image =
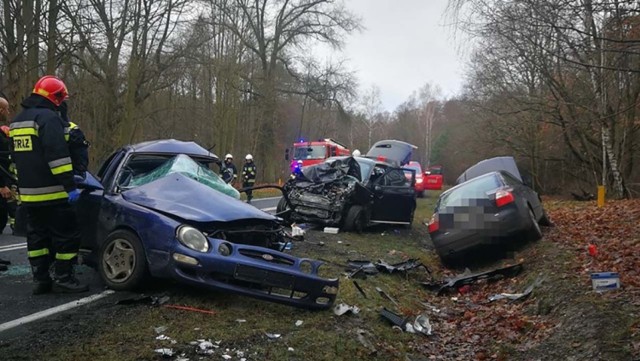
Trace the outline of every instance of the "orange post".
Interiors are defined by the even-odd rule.
[[[598,186],[598,193],[597,204],[598,208],[600,208],[604,206],[605,202],[605,186]]]

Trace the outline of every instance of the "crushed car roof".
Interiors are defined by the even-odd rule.
[[[139,153],[183,154],[200,157],[214,158],[219,159],[216,155],[196,143],[192,141],[183,141],[172,139],[166,139],[162,140],[157,140],[144,142],[132,145],[131,146],[134,152]]]
[[[514,158],[510,156],[502,156],[483,160],[470,167],[461,174],[456,180],[456,184],[459,184],[471,179],[491,172],[503,170],[511,174],[522,182],[522,178],[517,166]]]
[[[375,159],[383,157],[385,161],[398,164],[399,165],[403,165],[410,162],[413,150],[417,149],[417,146],[398,140],[382,140],[375,143],[367,153],[366,157]]]

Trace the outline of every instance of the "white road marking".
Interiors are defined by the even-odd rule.
[[[8,252],[18,250],[27,248],[26,243],[20,243],[22,244],[17,244],[13,245],[5,246],[0,247],[0,253],[4,252]]]
[[[47,317],[62,312],[78,307],[82,306],[108,296],[114,293],[113,289],[104,291],[104,292],[73,301],[26,316],[20,318],[15,320],[0,324],[0,333],[7,330]]]
[[[26,245],[26,242],[22,242],[24,243],[9,244],[9,245],[0,246],[0,250],[2,249],[9,248],[17,246],[22,246]]]
[[[270,207],[268,208],[263,208],[260,210],[267,212],[274,211],[278,208],[276,207]]]
[[[259,198],[254,198],[254,202],[269,200],[274,200],[282,198],[281,196],[277,196],[277,197]]]

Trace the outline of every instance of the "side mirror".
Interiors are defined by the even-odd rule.
[[[285,149],[285,160],[287,160],[288,161],[290,157],[289,156],[289,149],[287,149],[289,148]]]

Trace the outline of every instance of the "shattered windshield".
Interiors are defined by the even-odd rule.
[[[313,146],[303,146],[294,148],[294,160],[315,159],[324,159],[326,156],[326,146],[315,145]]]
[[[196,161],[187,155],[180,154],[169,158],[165,156],[151,156],[147,155],[135,156],[129,159],[123,170],[119,183],[120,187],[124,189],[129,189],[141,186],[147,184],[171,174],[179,173],[195,180],[211,188],[234,198],[239,199],[239,192],[234,188],[223,181],[218,174],[214,172],[205,165]]]

